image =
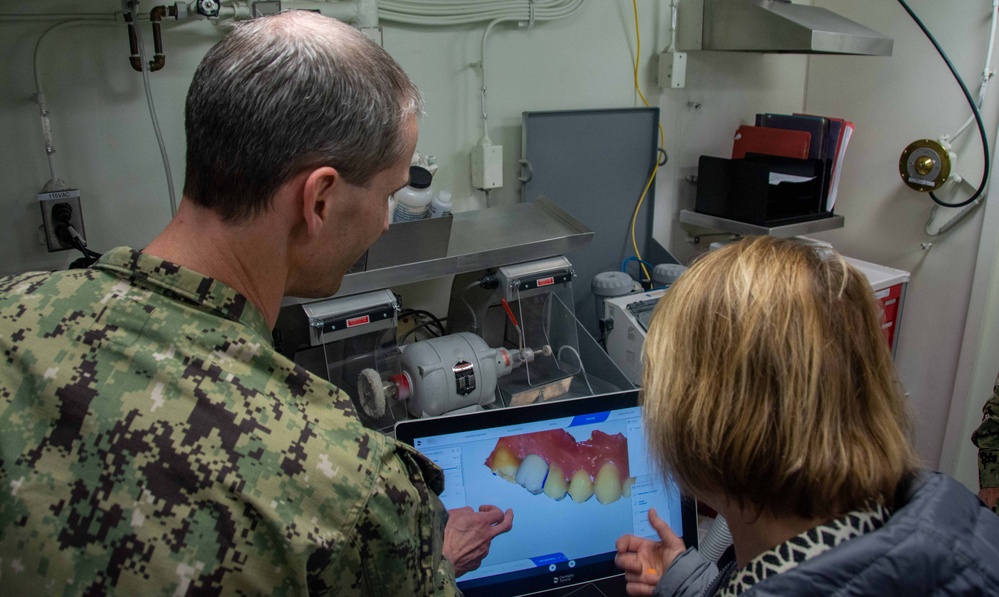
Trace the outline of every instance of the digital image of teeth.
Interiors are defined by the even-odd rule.
[[[582,503],[594,496],[602,504],[609,504],[623,497],[630,497],[630,490],[635,479],[629,475],[627,440],[622,433],[611,435],[595,429],[588,440],[578,441],[565,430],[559,429],[501,437],[484,463],[495,475],[522,486],[534,495],[542,493],[553,500],[561,500],[568,495],[573,502]]]

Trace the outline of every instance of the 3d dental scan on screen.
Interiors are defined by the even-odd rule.
[[[626,533],[657,540],[657,534],[648,521],[648,511],[653,508],[689,546],[697,544],[694,503],[682,498],[675,484],[664,480],[651,460],[643,433],[637,390],[431,419],[416,419],[396,424],[396,438],[413,446],[440,466],[445,476],[445,489],[440,497],[447,509],[498,503],[514,510],[515,522],[512,530],[496,537],[480,567],[458,578],[459,587],[467,597],[494,595],[524,595],[565,588],[621,575],[614,565],[615,541]]]

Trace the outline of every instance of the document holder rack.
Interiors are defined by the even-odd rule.
[[[750,153],[743,159],[729,159],[706,156],[700,156],[695,207],[696,212],[751,224],[770,227],[792,224],[830,217],[833,213],[825,208],[825,200],[827,168],[825,161],[814,159],[797,159]]]

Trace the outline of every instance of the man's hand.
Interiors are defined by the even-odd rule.
[[[686,548],[683,542],[657,514],[653,508],[649,513],[649,522],[661,538],[659,542],[641,538],[633,535],[622,536],[616,543],[617,553],[615,560],[616,566],[625,571],[626,589],[629,595],[636,597],[650,596],[664,571]]]
[[[984,487],[979,490],[978,497],[991,509],[996,510],[997,504],[999,501],[999,487]]]
[[[443,552],[454,568],[456,577],[478,568],[489,552],[491,540],[498,535],[509,531],[512,527],[513,511],[508,509],[505,513],[494,505],[482,505],[477,512],[468,506],[448,511],[449,517],[445,526]]]

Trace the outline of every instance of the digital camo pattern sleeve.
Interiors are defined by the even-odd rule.
[[[398,449],[395,441],[362,427],[347,396],[273,351],[264,317],[229,287],[185,269],[126,249],[115,249],[93,269],[0,279],[0,551],[0,583],[9,594],[124,595],[301,595],[312,591],[337,595],[442,594],[455,590],[454,579],[440,576],[439,538],[446,513],[425,479],[434,466]],[[346,571],[337,567],[342,561],[365,562]]]
[[[987,401],[983,409],[983,420],[972,436],[972,440],[979,449],[979,468],[980,488],[999,487],[999,377],[997,377],[992,396]]]
[[[309,588],[323,594],[327,588],[334,594],[383,595],[422,595],[447,596],[460,595],[455,583],[453,568],[442,555],[443,535],[447,514],[437,495],[442,488],[443,475],[433,463],[407,446],[394,444],[394,455],[383,459],[384,465],[343,556],[333,559]]]

